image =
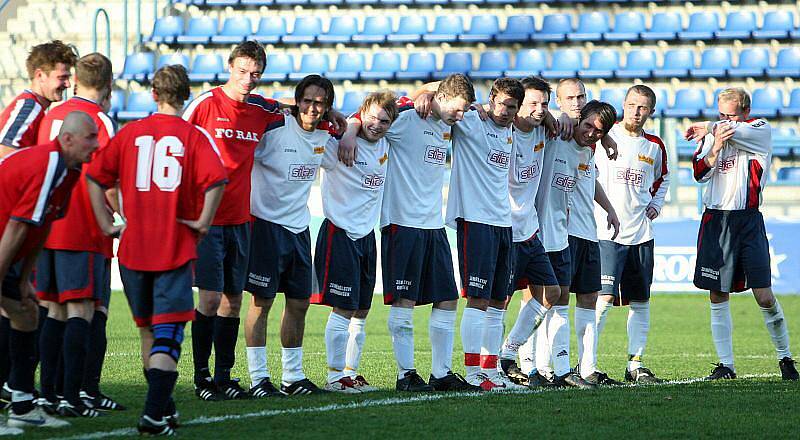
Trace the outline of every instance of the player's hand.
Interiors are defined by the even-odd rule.
[[[338,111],[332,109],[328,114],[328,118],[334,130],[338,134],[343,134],[347,127],[347,120],[343,114]]]
[[[20,300],[21,306],[23,310],[30,310],[38,308],[39,301],[36,295],[36,291],[32,284],[29,280],[25,280],[20,283]]]
[[[482,121],[485,121],[489,119],[489,116],[487,112],[488,105],[486,104],[476,104],[472,106],[474,107],[479,117]]]
[[[339,141],[338,152],[338,160],[348,167],[352,167],[354,163],[356,155],[357,146],[355,137],[353,136],[344,135]]]
[[[651,220],[655,220],[659,215],[659,211],[655,208],[649,205],[646,209],[646,217]]]
[[[574,125],[572,120],[566,113],[562,113],[559,118],[558,122],[560,131],[561,139],[565,141],[572,139],[574,133],[573,132]]]
[[[708,133],[708,126],[707,122],[698,122],[690,125],[684,134],[684,139],[690,141],[697,142],[703,139]]]
[[[719,124],[715,131],[714,140],[715,138],[715,143],[711,150],[718,152],[724,148],[726,142],[731,139],[735,132],[735,130],[727,124]]]
[[[108,237],[115,238],[119,238],[121,234],[125,227],[125,225],[124,224],[120,225],[114,225],[112,224],[111,226],[102,230],[103,234]]]
[[[432,108],[432,104],[434,96],[434,92],[428,92],[420,94],[414,101],[415,110],[419,116],[423,119],[427,118],[431,114]]]
[[[617,236],[619,232],[620,227],[620,223],[615,210],[612,209],[607,215],[607,229],[610,230],[613,228],[614,232],[610,240],[614,240]]]
[[[546,111],[545,117],[542,123],[545,128],[546,136],[549,140],[555,138],[558,134],[560,129],[559,125],[559,121],[555,119],[549,111]]]
[[[200,239],[204,238],[208,233],[210,228],[210,224],[199,220],[189,220],[177,218],[177,222],[187,226],[195,231]]]
[[[611,136],[607,135],[601,139],[601,144],[605,150],[607,157],[611,160],[616,160],[618,157],[618,148],[617,144]]]

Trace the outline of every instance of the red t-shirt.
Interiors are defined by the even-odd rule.
[[[44,237],[49,223],[58,218],[62,217],[67,207],[72,189],[80,177],[80,169],[67,169],[58,141],[50,143],[22,149],[12,153],[0,161],[0,237],[10,219],[30,224],[24,243],[13,258],[15,262],[32,253]]]
[[[229,179],[223,198],[213,223],[215,225],[233,225],[247,223],[250,219],[250,202],[251,174],[255,150],[268,125],[274,122],[283,120],[283,114],[279,112],[279,103],[256,94],[249,95],[247,102],[236,101],[227,96],[220,86],[200,95],[188,106],[183,115],[184,120],[204,128],[214,139],[220,151]]]
[[[97,224],[89,198],[86,182],[82,175],[73,192],[69,203],[71,207],[64,218],[54,222],[44,247],[50,249],[76,251],[86,251],[104,254],[108,258],[113,258],[113,239],[104,235]],[[56,137],[66,115],[73,111],[81,111],[91,116],[98,128],[98,137],[99,151],[106,147],[116,130],[114,123],[95,102],[79,97],[73,97],[62,104],[54,107],[47,112],[39,127],[38,138],[38,143],[47,143]],[[88,168],[88,164],[84,164],[82,168],[84,175]]]
[[[39,127],[44,116],[46,108],[42,106],[35,94],[29,90],[25,90],[12,101],[0,114],[0,144],[14,148],[29,147],[37,144],[37,138]]]
[[[197,219],[201,212],[205,191],[227,181],[225,170],[213,140],[205,131],[175,116],[155,114],[141,120],[127,124],[94,159],[87,170],[87,177],[106,188],[119,184],[121,214],[126,219],[126,227],[121,237],[118,252],[119,263],[129,269],[143,271],[163,271],[175,269],[196,258],[197,235],[188,227],[176,219]]]

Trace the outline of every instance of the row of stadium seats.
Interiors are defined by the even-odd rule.
[[[716,78],[768,77],[773,78],[800,77],[800,47],[783,48],[778,51],[774,64],[770,64],[770,49],[763,47],[746,48],[739,53],[737,65],[733,64],[734,56],[730,48],[715,47],[703,50],[698,67],[695,52],[690,49],[672,49],[665,52],[659,65],[656,51],[649,49],[633,49],[625,57],[625,66],[621,65],[620,52],[614,49],[600,49],[591,51],[586,66],[584,51],[577,49],[561,49],[553,51],[550,58],[544,49],[524,49],[515,53],[513,63],[511,52],[504,50],[494,50],[482,52],[476,69],[471,52],[450,52],[445,54],[439,68],[436,55],[429,52],[412,52],[405,59],[395,52],[374,52],[368,69],[366,54],[357,52],[340,52],[333,67],[327,53],[303,53],[298,66],[294,57],[286,53],[270,53],[262,81],[296,81],[311,73],[323,73],[332,80],[416,80],[439,79],[453,73],[464,73],[475,79],[493,79],[504,75],[515,77],[540,74],[548,80],[576,76],[589,79]],[[190,80],[197,82],[223,82],[227,80],[226,64],[221,55],[213,53],[196,55],[190,64],[188,55],[177,53],[160,55],[157,62],[152,51],[128,55],[120,78],[129,80],[144,81],[159,67],[166,64],[183,64],[190,72]]]
[[[415,4],[428,6],[433,5],[443,5],[450,4],[454,5],[475,4],[514,4],[518,3],[536,5],[544,3],[548,4],[559,3],[571,4],[580,3],[648,3],[673,4],[679,2],[675,0],[559,0],[555,1],[551,0],[179,0],[175,2],[190,5],[213,7],[233,7],[241,5],[242,7],[280,5],[292,6],[299,5],[318,5],[322,6],[347,4],[359,6],[364,5],[383,5],[390,6]]]
[[[497,15],[485,14],[471,16],[469,29],[465,29],[463,16],[451,14],[436,16],[432,30],[425,15],[409,15],[400,17],[396,28],[392,16],[369,16],[364,19],[362,27],[354,15],[332,17],[325,33],[322,20],[318,16],[306,15],[296,17],[290,33],[284,18],[278,15],[263,16],[254,33],[250,17],[234,16],[226,18],[220,30],[218,19],[207,16],[191,18],[185,26],[182,18],[174,16],[162,17],[155,22],[150,40],[157,43],[200,44],[216,43],[221,44],[239,43],[248,37],[264,43],[308,44],[313,43],[355,43],[480,42],[562,42],[609,41],[616,42],[655,41],[660,40],[699,41],[741,39],[794,39],[800,37],[800,31],[795,25],[793,12],[784,9],[767,12],[764,16],[762,25],[758,28],[756,15],[751,11],[732,12],[727,15],[725,27],[721,27],[718,13],[710,11],[691,13],[688,26],[684,28],[681,16],[678,12],[662,12],[654,14],[648,28],[643,12],[624,12],[615,15],[613,28],[606,12],[580,13],[576,27],[570,14],[545,15],[540,28],[535,28],[534,16],[528,15],[510,15],[502,29]]]

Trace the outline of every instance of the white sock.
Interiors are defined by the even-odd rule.
[[[520,347],[528,341],[536,329],[541,323],[547,310],[544,306],[533,298],[521,306],[517,319],[502,346],[500,354],[500,359],[515,359]]]
[[[783,311],[776,297],[773,307],[765,308],[761,308],[767,329],[771,337],[776,350],[777,354],[779,360],[787,357],[791,358],[789,339],[788,327],[786,323]]]
[[[267,352],[266,347],[246,347],[248,366],[249,373],[251,381],[251,386],[256,386],[262,379],[270,377],[267,362]]]
[[[596,346],[596,321],[595,310],[576,307],[575,312],[575,329],[579,360],[579,368],[581,376],[585,378],[595,372],[597,360]]]
[[[710,307],[711,319],[711,329],[712,337],[720,363],[734,371],[734,362],[732,336],[732,328],[733,330],[729,301],[721,303],[711,303]]]
[[[341,379],[344,375],[346,352],[349,334],[348,331],[349,319],[333,312],[330,312],[325,329],[325,340],[328,369],[328,382],[332,383]]]
[[[454,342],[456,314],[456,310],[446,310],[435,308],[432,308],[429,324],[429,337],[431,345],[432,360],[431,373],[435,378],[441,378],[447,375],[452,369],[452,358]]]
[[[288,385],[306,378],[302,368],[303,348],[299,347],[288,348],[282,347],[282,382],[287,385]]]
[[[504,329],[503,321],[506,310],[488,307],[486,311],[484,329],[482,337],[480,364],[481,372],[491,377],[497,374],[497,364],[498,356],[502,342],[502,337]]]
[[[551,360],[550,338],[549,334],[550,322],[554,313],[552,307],[546,314],[543,322],[537,330],[536,332],[535,345],[535,355],[534,360],[536,369],[541,375],[548,376],[552,375]]]
[[[536,339],[538,331],[534,330],[528,340],[518,349],[519,365],[520,369],[526,374],[530,375],[536,368],[535,363],[535,353]]]
[[[649,331],[650,321],[650,313],[649,302],[631,302],[629,306],[630,307],[627,324],[629,361],[627,367],[628,371],[632,371],[638,368],[642,367],[642,358],[645,348]]]
[[[550,321],[549,326],[548,333],[550,340],[552,358],[554,374],[557,376],[563,376],[571,371],[569,352],[570,334],[569,309],[569,305],[557,305],[552,307],[553,315]]]
[[[613,303],[607,302],[602,299],[598,297],[596,304],[595,312],[596,330],[597,339],[599,340],[600,335],[605,326],[606,320],[608,313],[611,309],[613,307]]]
[[[398,367],[398,378],[403,378],[406,372],[414,369],[414,346],[413,323],[413,309],[392,306],[389,313],[388,326],[392,341],[393,348]]]
[[[344,373],[352,378],[356,377],[362,354],[366,336],[365,331],[365,325],[366,319],[358,318],[350,318],[348,331],[349,337],[347,343]]]
[[[467,380],[474,380],[480,371],[480,358],[482,338],[486,312],[476,308],[466,307],[463,312],[462,317],[460,331],[463,349],[465,354],[464,360]]]

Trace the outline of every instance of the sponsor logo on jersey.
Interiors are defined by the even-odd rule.
[[[445,165],[447,153],[445,148],[434,146],[429,144],[426,149],[425,156],[425,162],[437,165]]]
[[[727,173],[736,168],[736,164],[737,156],[738,155],[734,154],[719,160],[717,166],[719,173]]]
[[[423,134],[431,136],[435,136],[434,132],[430,130],[425,130],[424,129]]]
[[[555,173],[551,182],[551,186],[562,191],[567,192],[572,192],[575,186],[575,179],[574,177],[559,173]]]
[[[219,122],[229,122],[231,121],[227,118],[221,117],[216,117],[216,121]]]
[[[491,149],[488,154],[487,161],[489,164],[497,167],[503,169],[508,169],[510,161],[510,154],[506,152],[499,150],[495,149]]]
[[[754,121],[751,125],[751,127],[756,128],[760,127],[766,124],[766,121],[765,121],[761,119]]]
[[[539,143],[535,145],[534,150],[534,152],[538,152],[542,150],[543,149],[545,145],[543,141],[540,141]]]
[[[385,178],[383,175],[375,174],[369,174],[363,175],[362,182],[362,186],[369,189],[376,189],[381,187],[384,183]]]
[[[380,165],[383,165],[388,159],[388,155],[386,152],[379,160]]]
[[[314,148],[314,154],[323,154],[325,151],[325,147],[323,146],[319,146]]]
[[[638,156],[638,160],[642,162],[648,163],[650,165],[654,165],[654,159],[650,157],[645,155],[639,154]]]
[[[285,149],[284,147],[284,152],[289,153],[297,153],[297,150],[293,148],[290,148],[286,147]]]
[[[518,181],[523,182],[528,182],[534,179],[539,176],[540,172],[538,165],[538,163],[534,163],[528,166],[524,167],[517,170]]]
[[[495,139],[499,139],[499,136],[497,134],[489,132],[488,133],[487,131],[486,136]]]
[[[248,141],[256,142],[260,141],[257,133],[234,129],[226,128],[214,128],[215,135],[213,136],[218,139],[232,139]]]
[[[443,132],[443,140],[451,140],[451,133],[449,132]]]
[[[288,180],[291,181],[314,181],[317,169],[317,166],[313,164],[291,164],[289,169]]]
[[[644,173],[642,170],[627,168],[616,168],[615,173],[615,181],[629,185],[638,187],[642,187],[644,182]]]

